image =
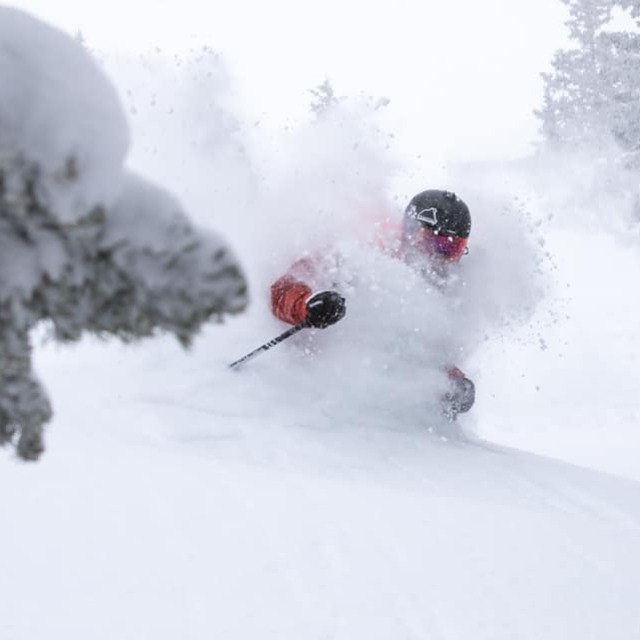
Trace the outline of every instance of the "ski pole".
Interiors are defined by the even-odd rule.
[[[257,348],[236,361],[230,364],[229,367],[232,368],[236,367],[255,357],[261,353],[270,349],[293,335],[303,329],[309,327],[308,323],[305,321],[292,327],[283,333]]]

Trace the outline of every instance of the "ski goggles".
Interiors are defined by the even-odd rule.
[[[444,233],[437,234],[429,229],[423,228],[418,231],[417,243],[423,250],[432,255],[440,256],[451,261],[458,261],[462,256],[468,252],[467,244],[468,240],[455,235],[443,234]]]

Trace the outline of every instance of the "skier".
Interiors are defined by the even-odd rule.
[[[471,220],[468,207],[457,195],[449,191],[427,190],[414,196],[406,208],[401,226],[390,233],[382,249],[396,256],[418,271],[436,287],[444,289],[452,268],[467,251],[467,244],[471,227]],[[332,289],[332,273],[341,266],[325,254],[310,258],[303,258],[294,263],[287,272],[271,285],[271,305],[273,314],[280,320],[293,325],[304,323],[313,328],[324,329],[340,321],[346,314],[346,300],[340,293]],[[458,367],[450,366],[445,371],[449,381],[449,389],[441,399],[442,410],[447,419],[454,420],[458,414],[468,412],[475,400],[475,388],[473,383]]]

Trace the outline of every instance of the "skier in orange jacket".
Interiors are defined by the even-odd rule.
[[[452,266],[456,264],[467,251],[467,244],[471,228],[471,219],[468,207],[457,195],[448,191],[428,190],[413,196],[406,209],[393,253],[409,265],[418,270],[439,288],[446,286],[446,277]],[[305,323],[310,327],[322,329],[329,327],[343,318],[346,312],[346,300],[339,292],[332,290],[313,291],[323,282],[323,260],[318,258],[304,258],[295,262],[286,273],[271,285],[271,305],[273,314],[282,321],[294,325]],[[440,400],[443,413],[452,420],[460,413],[468,412],[475,400],[475,386],[459,368],[451,366],[445,370],[450,383],[449,389]]]

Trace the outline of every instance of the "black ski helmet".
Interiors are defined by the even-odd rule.
[[[404,221],[405,232],[412,233],[421,227],[429,228],[436,234],[443,234],[456,236],[465,239],[469,237],[471,228],[471,219],[468,206],[453,192],[441,190],[426,190],[414,196],[406,208]]]

